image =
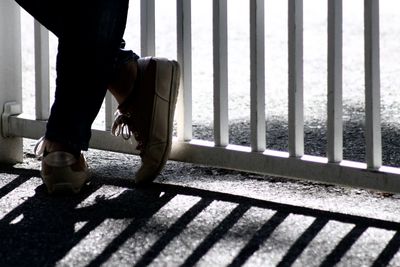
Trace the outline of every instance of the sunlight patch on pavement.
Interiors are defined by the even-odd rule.
[[[129,190],[125,188],[113,186],[103,185],[90,195],[78,205],[77,205],[76,209],[86,208],[95,204],[100,200],[110,200],[118,198],[124,191]]]
[[[186,259],[192,255],[194,251],[205,239],[238,204],[222,201],[214,201],[201,212],[186,226],[184,230],[179,233],[165,248],[154,261],[155,265],[165,262],[169,262],[173,265],[180,266]]]
[[[73,262],[81,266],[86,266],[108,246],[113,240],[116,237],[128,226],[132,219],[106,219],[87,235],[76,245],[67,253],[65,257],[58,262],[57,265],[69,265]],[[80,230],[82,230],[87,223],[84,223],[84,225],[79,225],[81,226]]]
[[[307,228],[312,223],[315,218],[307,216],[290,214],[290,215],[286,217],[284,221],[277,226],[261,245],[259,249],[253,253],[244,266],[261,266],[263,262],[268,262],[272,266],[276,266],[281,260],[287,252],[292,245],[298,238]]]
[[[201,201],[201,198],[197,197],[177,195],[152,216],[136,231],[126,238],[126,240],[110,258],[105,264],[105,266],[114,262],[119,261],[121,265],[126,265],[128,266],[138,262],[147,253],[153,253],[151,249],[158,242],[162,242],[164,241],[159,239],[164,236],[170,228],[175,223],[189,210]],[[177,256],[176,252],[174,255]]]
[[[300,267],[305,264],[309,266],[311,261],[315,264],[311,266],[319,266],[324,260],[335,248],[343,238],[354,226],[353,224],[342,223],[334,220],[330,220],[319,232],[313,239],[299,256],[296,260],[293,266]]]
[[[199,266],[227,266],[238,256],[240,252],[248,243],[252,237],[260,228],[265,222],[275,214],[274,210],[265,209],[256,207],[251,207],[227,232],[204,256],[204,257],[199,260]]]
[[[2,220],[11,212],[30,198],[36,194],[36,188],[43,184],[40,178],[33,177],[19,185],[0,199],[0,205],[2,208],[0,211],[0,220]],[[12,221],[17,217],[9,219]],[[18,179],[17,175],[15,179]]]
[[[370,227],[359,237],[353,245],[350,250],[348,250],[341,260],[342,263],[354,262],[355,266],[367,266],[376,259],[381,252],[386,246],[395,233],[394,231],[390,231],[383,229],[379,229]],[[367,250],[364,248],[368,248]]]
[[[22,214],[21,214],[18,216],[9,223],[12,224],[17,224],[23,220],[24,219],[24,215]]]

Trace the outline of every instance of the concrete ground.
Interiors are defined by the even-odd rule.
[[[23,163],[13,166],[0,166],[0,266],[217,266],[400,266],[400,216],[400,195],[375,192],[245,173],[174,162],[169,163],[154,184],[146,188],[136,188],[130,179],[140,163],[138,156],[91,150],[86,155],[92,170],[92,182],[81,194],[74,196],[48,196],[40,180],[39,163],[30,152],[34,143],[28,141],[25,145],[25,159]]]

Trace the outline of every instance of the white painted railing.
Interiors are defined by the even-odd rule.
[[[343,160],[342,76],[342,0],[328,0],[328,51],[327,136],[328,140],[327,158],[304,155],[303,76],[303,0],[288,0],[288,59],[289,153],[266,150],[265,126],[265,65],[264,0],[250,0],[250,82],[251,122],[251,147],[229,145],[228,126],[228,75],[227,0],[212,0],[213,14],[214,137],[215,143],[202,140],[192,140],[192,75],[191,0],[176,0],[177,22],[177,56],[182,68],[182,80],[177,115],[178,128],[171,155],[171,159],[265,174],[269,174],[390,191],[400,192],[400,169],[382,166],[382,155],[380,113],[379,16],[379,0],[364,0],[365,41],[366,157],[366,164]],[[21,92],[21,79],[19,26],[18,22],[19,10],[11,0],[5,0],[0,3],[0,35],[3,39],[0,43],[0,104],[5,107],[2,118],[2,128],[3,136],[0,140],[0,160],[6,162],[22,160],[20,137],[39,138],[44,132],[46,120],[49,114],[49,78],[48,33],[36,23],[35,30],[36,120],[26,119],[20,116]],[[116,104],[109,94],[106,100],[105,131],[94,130],[90,147],[127,153],[137,153],[123,141],[108,134]],[[155,0],[141,0],[141,55],[155,55]]]

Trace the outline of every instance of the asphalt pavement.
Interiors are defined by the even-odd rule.
[[[170,161],[153,185],[142,188],[135,187],[131,179],[140,163],[138,156],[93,150],[86,153],[91,168],[92,182],[79,195],[49,196],[41,182],[39,169],[40,163],[31,153],[34,142],[25,139],[25,158],[22,164],[0,167],[0,266],[400,266],[400,216],[400,195],[265,176]]]

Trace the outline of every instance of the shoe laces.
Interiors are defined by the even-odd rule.
[[[34,155],[39,158],[39,157],[43,156],[45,149],[45,141],[44,143],[45,139],[44,136],[40,138],[35,145],[34,150]]]
[[[121,136],[124,140],[128,140],[133,136],[137,142],[137,146],[136,149],[140,151],[140,155],[144,149],[144,139],[141,135],[136,124],[135,123],[134,117],[129,112],[123,113],[119,110],[118,109],[115,113],[115,117],[113,125],[111,131],[113,135],[117,136]]]

